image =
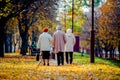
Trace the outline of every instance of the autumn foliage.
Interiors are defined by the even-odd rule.
[[[86,58],[86,56],[83,57],[79,56],[79,53],[76,54],[75,52],[74,57],[74,63],[70,65],[71,64],[66,64],[62,66],[58,66],[52,62],[56,61],[54,60],[50,60],[50,66],[43,66],[42,64],[38,65],[37,66],[38,62],[36,61],[34,56],[22,56],[18,54],[14,53],[12,54],[5,54],[5,56],[4,58],[0,58],[0,80],[14,80],[12,79],[19,80],[62,80],[76,80],[74,79],[81,80],[119,80],[120,78],[120,68],[116,66],[113,66],[114,63],[108,63],[108,61],[103,60],[103,62],[99,59],[96,60],[96,64],[90,64],[89,61],[86,61],[90,58]],[[78,62],[79,61],[81,62]]]
[[[98,47],[104,49],[106,52],[106,58],[107,56],[107,52],[110,51],[110,58],[111,58],[115,57],[111,55],[114,55],[114,50],[119,48],[119,44],[120,44],[119,42],[120,38],[118,37],[120,34],[120,29],[119,27],[120,23],[120,19],[118,18],[120,15],[119,10],[120,12],[120,7],[117,5],[118,1],[116,0],[117,1],[111,0],[107,0],[106,4],[105,4],[100,8],[101,12],[100,18],[99,16],[97,23],[99,24],[97,24],[96,35],[96,40],[100,43],[95,45],[99,45],[102,47]]]

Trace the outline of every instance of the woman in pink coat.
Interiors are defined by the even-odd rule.
[[[54,53],[58,54],[57,55],[57,62],[58,66],[59,66],[61,62],[63,66],[64,64],[64,50],[65,46],[64,48],[66,42],[66,38],[65,33],[61,31],[61,26],[57,26],[56,30],[57,29],[58,30],[54,33],[53,37],[53,41]]]

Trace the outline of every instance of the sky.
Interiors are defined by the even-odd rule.
[[[65,8],[63,7],[66,5],[70,7],[72,7],[72,3],[69,2],[73,0],[61,0],[59,3],[59,4],[58,17],[61,12],[64,12]],[[91,7],[84,6],[80,8],[84,11],[82,12],[87,15],[86,13],[89,13],[91,11]],[[100,5],[99,4],[98,8],[102,6],[102,4],[103,4],[108,0],[101,0]],[[59,16],[58,18],[57,16],[57,20],[59,20]],[[91,0],[87,0],[87,2],[89,1]],[[75,1],[76,0],[74,0],[74,1]],[[96,9],[96,8],[95,7],[95,9]]]

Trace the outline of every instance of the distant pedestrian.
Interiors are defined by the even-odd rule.
[[[32,56],[36,55],[37,49],[36,42],[34,40],[31,45],[31,54]]]
[[[63,66],[64,64],[64,49],[66,41],[66,37],[64,32],[61,30],[63,28],[61,26],[57,26],[56,30],[57,29],[58,30],[54,33],[53,38],[53,43],[54,51],[57,55],[57,62],[58,66],[59,66],[61,62]]]
[[[33,41],[31,45],[31,48],[34,50],[38,49],[37,48],[35,41]]]
[[[71,29],[67,29],[66,38],[67,40],[65,46],[65,51],[66,61],[67,65],[68,63],[72,64],[73,58],[73,51],[76,40],[75,41],[75,36],[73,34]]]
[[[46,65],[45,60],[47,60],[47,65],[49,66],[49,64],[50,52],[52,45],[52,37],[48,32],[48,28],[44,28],[43,31],[43,32],[39,37],[37,47],[38,49],[39,47],[42,53],[43,65],[45,65],[45,63]]]

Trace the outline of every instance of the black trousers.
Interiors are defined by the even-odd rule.
[[[73,60],[73,52],[66,52],[65,57],[66,55],[66,61],[67,65],[69,62],[71,64]]]
[[[57,61],[58,67],[60,64],[60,62],[63,66],[64,64],[64,52],[58,52],[57,55]]]

